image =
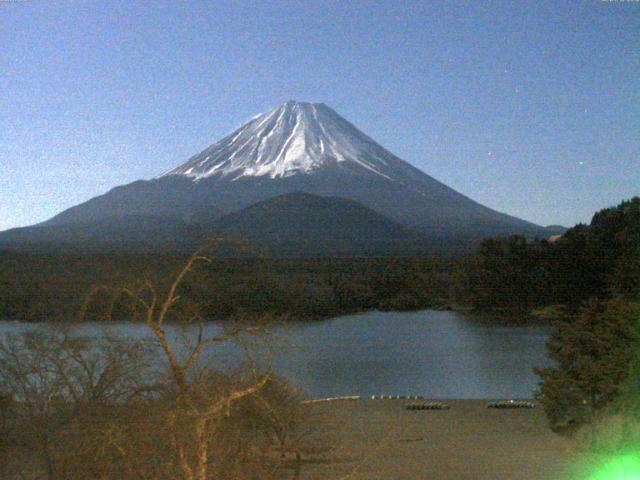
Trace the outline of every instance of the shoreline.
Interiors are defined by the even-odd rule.
[[[371,400],[380,401],[413,401],[436,402],[459,402],[463,401],[484,402],[490,403],[492,402],[525,401],[534,403],[536,406],[540,406],[539,402],[532,397],[510,397],[472,398],[459,398],[437,397],[427,397],[420,395],[343,395],[345,396],[325,397],[308,399],[301,402],[304,404],[314,404],[328,402],[338,402],[367,401]]]
[[[546,418],[540,405],[532,409],[487,409],[487,399],[437,399],[448,404],[452,408],[439,410],[409,410],[405,408],[405,400],[378,400],[364,399],[359,401],[339,401],[315,403],[307,406],[312,417],[322,419],[314,438],[321,439],[327,436],[337,442],[335,448],[322,452],[318,450],[304,453],[303,478],[311,480],[354,478],[361,480],[387,480],[396,478],[406,480],[546,480],[563,478],[583,453],[575,441],[555,434],[548,428]]]
[[[463,315],[470,320],[486,325],[505,326],[513,326],[552,325],[554,319],[532,312],[525,316],[508,315],[502,312],[484,313],[475,312],[469,307],[457,305],[448,305],[444,306],[423,306],[411,309],[378,309],[350,310],[334,313],[330,315],[292,318],[292,314],[272,315],[268,312],[255,315],[258,317],[262,315],[273,316],[274,320],[266,324],[273,325],[296,323],[316,323],[349,316],[365,315],[371,313],[405,313],[428,312],[450,312]],[[117,319],[100,321],[93,319],[83,320],[73,319],[61,320],[63,319],[42,320],[8,319],[0,318],[0,322],[15,323],[29,325],[39,324],[48,325],[80,325],[89,323],[120,324],[144,324],[144,322],[124,319]],[[205,318],[205,324],[218,322],[222,323],[233,322],[232,317]],[[178,325],[182,322],[166,321],[167,324]]]

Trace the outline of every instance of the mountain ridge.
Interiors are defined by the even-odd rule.
[[[353,200],[336,197],[324,197],[303,192],[291,192],[267,199],[226,215],[214,223],[212,230],[219,237],[246,241],[248,245],[277,255],[287,254],[291,256],[318,256],[331,255],[365,256],[387,254],[392,251],[405,255],[428,252],[420,234],[372,210]]]
[[[454,190],[401,159],[380,145],[325,104],[291,101],[258,116],[181,164],[150,180],[141,180],[113,188],[106,193],[62,212],[38,226],[97,224],[108,219],[110,226],[118,218],[161,218],[167,224],[195,227],[210,225],[222,217],[273,197],[294,192],[305,192],[313,195],[349,199],[405,227],[421,231],[425,237],[468,239],[475,241],[488,236],[519,234],[530,236],[547,237],[554,231],[491,209]],[[48,241],[44,236],[32,239],[35,243]],[[7,234],[0,234],[0,244]]]

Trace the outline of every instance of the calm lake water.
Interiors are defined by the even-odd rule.
[[[314,323],[295,323],[273,328],[279,347],[267,350],[255,346],[251,348],[262,358],[269,357],[276,372],[298,385],[313,397],[344,395],[423,395],[429,398],[530,398],[539,378],[532,373],[532,367],[549,365],[544,345],[549,333],[549,327],[530,326],[520,327],[484,325],[455,312],[421,311],[417,312],[372,312],[335,318]],[[202,361],[230,366],[229,357],[238,352],[238,347],[227,345],[208,350]],[[147,337],[145,326],[118,322],[108,327],[131,337]],[[0,322],[0,334],[45,327],[14,322]],[[84,334],[100,335],[104,324],[90,323],[79,327]],[[176,339],[186,335],[177,327],[169,326],[170,334]],[[209,324],[206,332],[212,334],[220,329],[219,325]]]

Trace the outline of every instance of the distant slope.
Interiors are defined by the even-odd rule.
[[[225,216],[215,223],[214,230],[221,237],[246,240],[248,244],[278,255],[311,256],[331,254],[355,255],[416,252],[420,248],[424,248],[424,238],[412,230],[397,223],[352,200],[334,197],[323,197],[301,192],[294,192],[271,198]]]
[[[296,206],[290,197],[280,199],[292,213],[287,220],[273,217],[273,223],[260,219],[256,208],[220,222],[219,227],[237,235],[252,223],[259,225],[264,233],[245,233],[267,243],[291,246],[291,242],[308,245],[309,251],[351,251],[359,241],[358,252],[393,253],[400,240],[383,232],[385,221],[421,234],[422,241],[413,240],[419,248],[441,251],[461,246],[467,250],[485,237],[518,234],[547,238],[559,230],[542,227],[486,207],[447,186],[393,154],[324,104],[290,101],[252,120],[177,167],[149,181],[142,180],[114,188],[105,194],[73,207],[37,226],[0,233],[0,247],[7,244],[15,248],[80,244],[92,249],[120,247],[184,250],[190,248],[222,217],[275,197],[297,192],[358,202],[367,212],[340,204],[342,214],[329,219],[327,204],[310,197],[295,197],[303,204]],[[266,204],[275,212],[283,211],[284,205]],[[251,222],[242,219],[253,215]]]
[[[154,181],[147,181],[141,180],[125,185],[116,187],[104,194],[93,198],[88,201],[68,209],[40,225],[54,225],[75,224],[106,221],[113,223],[117,217],[122,217],[126,223],[128,218],[140,217],[149,218],[163,218],[190,223],[193,216],[202,216],[204,211],[213,218],[221,216],[222,212],[210,203],[205,191],[196,187],[193,182],[188,179],[180,177],[170,177]]]
[[[325,104],[290,101],[254,119],[177,167],[152,180],[136,182],[116,188],[105,194],[61,213],[46,223],[51,224],[76,223],[128,215],[163,216],[188,222],[205,214],[212,219],[278,195],[299,191],[325,196],[349,198],[403,225],[420,228],[436,237],[467,236],[476,238],[489,235],[519,233],[544,236],[548,233],[541,226],[489,209],[445,185],[391,153]]]
[[[208,238],[221,237],[232,241],[218,252],[223,255],[263,254],[280,257],[311,257],[328,255],[353,256],[408,255],[432,253],[436,250],[422,235],[369,209],[354,201],[335,197],[323,197],[301,192],[293,192],[268,199],[214,220],[203,213],[191,223],[164,217],[138,216],[115,217],[93,222],[45,225],[15,229],[0,233],[0,247],[17,250],[93,252],[108,251],[143,253],[168,251],[189,252],[206,242]],[[234,245],[236,241],[243,241],[249,248],[248,252],[239,251]]]
[[[274,197],[225,216],[216,223],[216,229],[228,233],[238,233],[254,238],[267,238],[272,240],[289,239],[325,239],[364,240],[380,238],[387,239],[406,239],[412,235],[409,229],[352,200],[335,197],[323,197],[302,192],[294,192]]]
[[[0,232],[0,247],[13,250],[34,251],[68,251],[81,252],[120,251],[143,252],[168,251],[188,251],[196,248],[203,233],[200,226],[188,224],[180,220],[163,217],[128,215],[70,224],[44,224]]]

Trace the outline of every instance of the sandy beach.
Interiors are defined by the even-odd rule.
[[[410,411],[405,408],[406,400],[368,400],[338,401],[310,405],[310,414],[318,419],[317,437],[338,446],[332,451],[319,452],[305,457],[301,478],[306,479],[413,480],[550,480],[565,478],[567,469],[581,453],[573,441],[555,434],[548,428],[544,413],[539,405],[532,409],[488,409],[486,400],[449,400],[443,402],[451,406],[449,410]]]

